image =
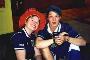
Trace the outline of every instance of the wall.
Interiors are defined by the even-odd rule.
[[[5,34],[6,33],[13,32],[13,28],[12,17],[11,6],[11,2],[10,1],[12,0],[5,0],[5,8],[0,8],[0,34]]]
[[[90,7],[90,0],[85,0],[85,3],[87,7]]]

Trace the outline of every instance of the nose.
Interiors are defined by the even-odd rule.
[[[35,26],[36,25],[39,23],[35,21],[33,22]]]
[[[57,18],[53,17],[53,21],[57,20],[55,19]]]

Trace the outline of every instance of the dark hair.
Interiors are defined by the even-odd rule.
[[[61,9],[57,6],[53,5],[50,5],[47,9],[47,16],[49,12],[52,11],[56,12],[58,15],[61,15],[62,13]]]

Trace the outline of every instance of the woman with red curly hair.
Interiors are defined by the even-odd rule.
[[[39,55],[41,55],[39,51],[40,50],[36,48],[35,45],[36,34],[35,33],[39,31],[37,30],[40,30],[44,28],[46,22],[45,19],[45,15],[39,12],[34,8],[30,8],[32,9],[27,9],[27,11],[25,11],[25,12],[20,18],[19,22],[19,26],[21,29],[14,33],[12,37],[11,38],[13,42],[13,44],[15,51],[17,59],[18,60],[26,60],[24,59],[30,60],[28,59],[34,60],[35,58],[36,56],[36,59],[38,55],[39,57],[38,56],[39,60],[41,60]]]

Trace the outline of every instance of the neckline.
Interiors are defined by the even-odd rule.
[[[61,28],[61,25],[60,22],[54,32],[60,32]],[[52,31],[51,33],[50,27],[48,22],[47,27],[47,31],[52,34],[54,33]]]
[[[21,29],[25,32],[26,36],[30,38],[31,34],[28,34],[25,28]]]

